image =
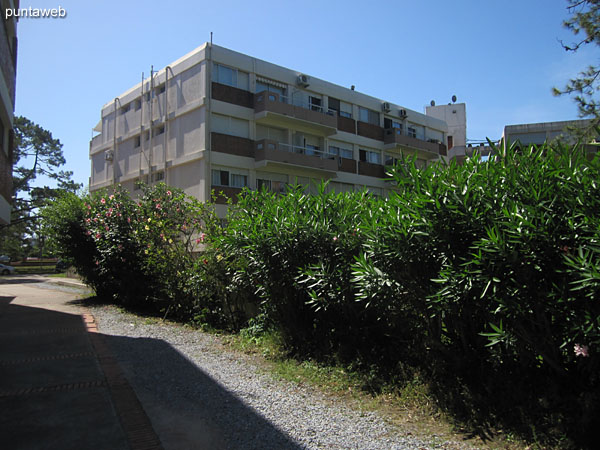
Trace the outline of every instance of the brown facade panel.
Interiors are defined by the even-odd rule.
[[[337,121],[337,127],[339,131],[342,131],[354,134],[356,134],[356,123],[354,119],[346,117],[338,116]]]
[[[2,20],[0,25],[1,29],[0,34],[0,65],[4,79],[8,89],[10,98],[13,104],[15,103],[15,90],[16,62],[16,54],[11,49],[11,45],[16,45],[16,39],[9,42],[8,37],[7,20]]]
[[[240,156],[249,157],[254,157],[254,141],[250,139],[213,132],[211,134],[211,150],[214,151]]]
[[[357,126],[358,135],[377,140],[384,141],[384,130],[382,127],[372,124],[364,122],[358,121]]]
[[[359,161],[358,166],[358,172],[360,175],[364,175],[379,178],[385,178],[385,173],[384,166],[379,164],[375,164],[363,161]]]
[[[249,108],[254,108],[254,95],[250,92],[230,86],[214,82],[212,84],[212,98],[218,100]]]
[[[12,163],[10,155],[7,155],[5,151],[1,150],[0,153],[0,196],[4,197],[5,200],[10,203],[12,195]]]
[[[241,192],[242,188],[231,187],[227,186],[218,186],[212,185],[211,188],[214,192],[215,196],[215,203],[220,204],[227,204],[228,199],[231,199],[234,204],[238,202],[238,196]]]
[[[344,172],[352,173],[356,173],[356,161],[353,159],[344,158],[340,158],[339,169],[339,171]]]
[[[439,154],[443,156],[447,156],[447,149],[446,145],[442,144],[438,144],[439,146]]]

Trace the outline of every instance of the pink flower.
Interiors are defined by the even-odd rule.
[[[106,202],[104,198],[102,198],[101,201],[102,204],[105,204]]]
[[[201,240],[200,239],[196,239],[196,244],[200,244],[201,242]]]
[[[105,226],[105,230],[108,231],[109,231],[109,227],[107,226]]]
[[[334,243],[336,240],[337,242],[337,238],[335,235],[333,238]]]
[[[202,233],[200,237],[201,242],[204,242],[206,238],[206,234],[204,233]]]
[[[110,200],[114,199],[114,195],[110,195],[109,198]]]
[[[589,356],[589,349],[587,345],[574,344],[574,351],[576,356],[580,356],[587,357]]]
[[[98,233],[94,236],[98,239],[101,238],[101,234],[99,233]]]
[[[156,209],[160,209],[159,210],[161,209],[161,204],[157,203],[156,205]]]
[[[128,223],[131,223],[131,219],[129,216],[127,219]]]
[[[86,233],[86,235],[90,236],[91,235],[91,231],[89,229]]]
[[[173,195],[172,194],[170,190],[169,190],[165,192],[167,193],[166,194],[169,196]]]
[[[208,263],[207,259],[204,259],[203,262],[205,265],[208,264]]]

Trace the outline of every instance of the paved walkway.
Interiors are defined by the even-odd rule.
[[[108,449],[162,449],[161,445],[135,395],[110,352],[102,335],[98,333],[92,315],[82,314],[75,301],[78,295],[53,290],[35,288],[36,284],[45,281],[42,277],[13,276],[0,279],[0,440],[2,448],[19,449],[85,449],[89,448]],[[71,281],[57,279],[67,285]]]

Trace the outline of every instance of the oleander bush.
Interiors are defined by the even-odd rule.
[[[220,224],[210,204],[201,204],[164,184],[145,189],[142,199],[134,203],[124,191],[103,192],[80,198],[70,194],[44,211],[46,226],[60,256],[73,262],[79,273],[97,291],[122,304],[138,306],[184,321],[236,330],[246,326],[249,317],[257,317],[252,326],[258,333],[275,333],[291,354],[350,366],[368,374],[372,391],[394,383],[400,390],[416,376],[426,380],[441,406],[481,431],[489,427],[509,429],[538,442],[583,448],[591,445],[600,420],[600,156],[585,154],[583,147],[559,145],[500,149],[488,160],[473,157],[462,164],[438,162],[418,170],[413,159],[407,157],[388,170],[390,193],[387,199],[360,192],[335,193],[324,183],[316,195],[307,195],[303,187],[290,187],[285,194],[246,190],[231,208],[225,224]]]
[[[83,279],[102,297],[111,299],[119,304],[182,320],[202,320],[212,325],[233,328],[239,324],[233,320],[231,297],[221,296],[222,286],[232,286],[219,269],[210,270],[198,261],[213,260],[211,250],[206,248],[208,242],[222,231],[211,204],[201,203],[179,191],[161,183],[151,187],[143,186],[143,193],[138,201],[132,200],[128,192],[118,187],[110,191],[99,191],[81,198],[69,193],[43,211],[46,233],[50,236],[57,255],[71,262]],[[212,295],[204,295],[209,289]]]
[[[291,353],[355,363],[360,367],[374,369],[386,379],[403,379],[415,367],[429,375],[440,402],[457,414],[479,420],[482,427],[489,421],[501,422],[528,435],[566,433],[583,443],[598,424],[600,415],[598,337],[600,330],[599,276],[600,198],[599,158],[585,155],[582,148],[557,145],[501,150],[487,162],[474,157],[463,165],[437,163],[418,170],[410,157],[389,170],[396,188],[386,200],[363,192],[333,194],[322,187],[318,195],[308,196],[299,188],[281,196],[266,192],[249,192],[242,197],[219,244],[231,258],[245,261],[244,272],[262,298],[261,313],[282,336]],[[538,429],[529,429],[531,418]]]

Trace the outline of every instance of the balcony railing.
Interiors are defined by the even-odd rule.
[[[271,161],[302,166],[331,171],[337,171],[339,164],[339,157],[318,148],[298,146],[282,143],[266,139],[256,141],[255,146],[255,157],[256,161],[270,160]]]
[[[446,155],[446,146],[439,142],[426,141],[407,134],[404,134],[402,128],[390,128],[385,130],[384,142],[387,146],[389,144],[407,147],[422,151],[429,155],[431,157],[442,155]]]
[[[271,123],[282,126],[300,125],[323,136],[334,134],[337,132],[337,118],[334,110],[325,110],[322,106],[314,104],[295,101],[285,96],[272,92],[263,91],[255,95],[254,109],[257,116],[256,120],[260,122]]]

